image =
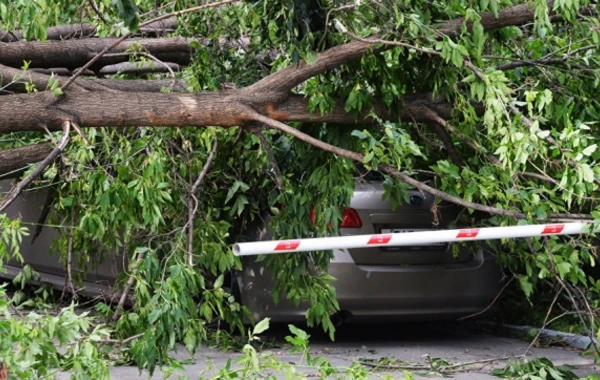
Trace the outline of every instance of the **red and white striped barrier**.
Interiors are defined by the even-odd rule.
[[[233,251],[236,256],[241,256],[263,254],[272,254],[290,252],[301,252],[336,249],[345,249],[390,246],[410,246],[437,243],[515,238],[555,235],[568,235],[589,233],[590,223],[566,223],[564,224],[551,224],[480,228],[428,231],[367,235],[360,235],[301,239],[277,241],[269,241],[238,243],[233,246]]]

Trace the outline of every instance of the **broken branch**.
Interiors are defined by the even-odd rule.
[[[63,91],[69,87],[83,72],[88,69],[106,53],[120,44],[132,35],[132,32],[128,32],[118,39],[112,44],[101,51],[94,57],[90,60],[67,81],[61,88]],[[188,13],[232,3],[240,1],[241,0],[224,0],[219,2],[204,5],[186,9],[161,16],[146,22],[139,24],[140,28],[144,27],[156,22]]]
[[[193,264],[193,240],[194,220],[198,207],[198,201],[195,194],[207,175],[209,170],[216,155],[218,144],[216,136],[213,140],[213,147],[202,170],[190,190],[190,194],[188,198],[188,208],[189,212],[188,221],[186,225],[188,232],[188,238],[187,253],[188,263],[192,268]]]
[[[503,209],[472,202],[460,198],[431,187],[400,172],[394,166],[387,164],[379,164],[377,170],[387,173],[395,177],[419,190],[423,191],[448,202],[453,203],[468,208],[486,213],[510,217],[517,219],[527,219],[527,215],[521,212]],[[320,140],[314,138],[298,130],[276,120],[271,119],[262,115],[256,113],[250,116],[255,120],[287,133],[299,139],[324,150],[355,161],[362,162],[364,155],[331,145]],[[565,217],[569,217],[573,219],[591,219],[591,216],[586,214],[554,214],[548,216],[546,220],[564,219]]]
[[[44,160],[25,178],[11,189],[0,202],[0,213],[4,212],[8,207],[26,187],[50,165],[62,152],[66,147],[69,141],[69,135],[72,121],[65,121],[63,124],[63,136],[60,142]]]

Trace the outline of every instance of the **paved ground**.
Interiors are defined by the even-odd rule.
[[[389,358],[415,363],[424,363],[426,355],[456,363],[471,362],[524,354],[528,344],[516,339],[489,335],[473,331],[472,325],[436,324],[399,324],[393,325],[346,325],[340,330],[335,344],[320,334],[313,332],[311,347],[313,354],[326,357],[334,366],[348,366],[355,360]],[[595,366],[591,357],[584,357],[572,349],[555,347],[551,348],[535,348],[530,351],[530,357],[541,356],[549,358],[557,365],[568,364],[578,366],[577,375],[600,374],[600,367]],[[208,376],[212,373],[201,375],[211,361],[216,368],[222,368],[229,358],[237,358],[240,354],[223,352],[215,349],[206,348],[193,357],[193,363],[185,366],[186,373],[190,379],[197,379],[202,376]],[[453,378],[461,380],[476,379],[499,379],[488,374],[494,364],[488,365],[473,372],[453,374]],[[112,369],[113,378],[121,380],[148,378],[148,374],[139,375],[137,369],[130,367],[117,367]],[[300,356],[289,352],[288,348],[283,347],[270,350],[280,361],[298,363]],[[286,326],[275,326],[270,330],[272,335],[280,338],[285,334]],[[190,359],[183,348],[175,356],[181,359]],[[155,373],[152,379],[163,379],[162,373]],[[316,374],[315,370],[305,369],[307,376]],[[394,377],[400,379],[404,377],[400,372],[394,372]],[[416,375],[416,379],[426,378]],[[59,379],[69,378],[65,375]]]

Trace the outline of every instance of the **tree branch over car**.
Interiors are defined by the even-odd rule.
[[[80,1],[76,5],[0,2],[8,10],[0,15],[0,173],[27,178],[2,203],[4,208],[32,179],[57,189],[49,222],[64,229],[59,245],[70,253],[74,267],[98,260],[111,250],[120,252],[135,264],[130,276],[116,287],[125,290],[116,312],[108,306],[107,311],[127,337],[143,333],[126,318],[143,319],[153,334],[134,347],[141,351],[183,338],[192,346],[207,337],[206,326],[192,323],[221,318],[241,327],[240,307],[225,292],[227,274],[241,269],[241,262],[231,254],[231,243],[254,238],[246,232],[268,218],[277,237],[325,236],[337,232],[356,185],[378,171],[390,205],[404,204],[411,190],[432,196],[431,224],[439,225],[440,210],[452,204],[463,210],[452,224],[500,226],[537,221],[598,220],[600,171],[597,126],[600,115],[600,28],[596,5],[589,2],[521,1],[487,2],[373,1],[311,0],[201,1]],[[578,285],[589,281],[583,268],[596,260],[592,241],[578,238],[569,243],[556,238],[550,245],[505,241],[499,257],[528,296],[548,277]],[[330,314],[338,311],[329,276],[324,275],[331,257],[326,251],[265,258],[265,267],[277,275],[273,293],[299,303],[310,301],[309,323],[320,323],[332,332]],[[137,299],[134,318],[123,306],[129,294]],[[48,16],[33,23],[35,13]],[[161,310],[149,307],[161,301]]]
[[[8,115],[10,109],[28,109],[27,117],[17,114],[0,119],[0,133],[40,129],[35,120],[44,120],[45,125],[55,131],[66,121],[71,120],[83,126],[90,127],[103,125],[121,127],[136,125],[163,126],[195,126],[199,127],[216,126],[229,127],[242,125],[250,120],[251,110],[258,110],[262,115],[283,121],[316,122],[319,118],[305,113],[304,117],[277,110],[278,106],[287,102],[293,88],[318,75],[360,58],[370,50],[382,51],[380,45],[389,48],[395,44],[379,39],[362,39],[333,47],[318,55],[314,63],[303,62],[272,74],[256,83],[242,89],[225,92],[192,95],[142,94],[146,90],[160,91],[162,82],[149,89],[143,82],[129,86],[118,85],[121,81],[94,82],[90,80],[79,81],[74,91],[105,91],[85,96],[83,103],[71,90],[57,98],[45,95],[4,96],[0,111],[0,115]],[[20,42],[8,44],[4,47],[0,62],[4,62],[3,78],[19,75],[10,65],[17,66],[26,60],[30,67],[61,67],[72,68],[93,62],[98,68],[117,62],[113,60],[99,61],[108,55],[102,52],[114,46],[124,53],[131,49],[132,43],[120,44],[120,40],[93,39],[58,41],[54,43]],[[518,5],[502,9],[496,17],[490,13],[481,14],[481,25],[484,31],[533,22],[534,12],[530,5]],[[170,60],[176,63],[187,64],[190,46],[182,38],[133,42],[155,55],[181,53],[182,60]],[[465,21],[457,19],[447,21],[433,31],[441,37],[456,36]],[[51,81],[43,74],[29,73],[29,83],[42,87]],[[139,94],[112,94],[116,91],[134,91],[139,88]],[[442,52],[421,50],[427,54],[442,56]],[[327,120],[331,123],[348,121],[343,118],[338,119]],[[111,48],[110,58],[120,58]],[[397,43],[403,47],[414,48],[408,44]],[[64,51],[68,51],[68,60],[64,61]],[[160,108],[167,108],[172,112],[164,113]],[[392,113],[383,111],[383,118]],[[511,213],[520,217],[526,216],[521,213]],[[84,53],[77,56],[78,47]],[[72,79],[61,86],[68,86]],[[422,113],[418,110],[410,115]]]

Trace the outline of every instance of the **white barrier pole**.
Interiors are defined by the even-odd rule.
[[[462,229],[431,231],[367,235],[360,235],[303,239],[238,243],[233,246],[233,251],[236,256],[283,253],[288,252],[302,252],[322,250],[362,248],[372,247],[417,245],[435,243],[516,238],[555,235],[570,235],[590,232],[588,223],[568,223],[564,224],[552,224]]]

